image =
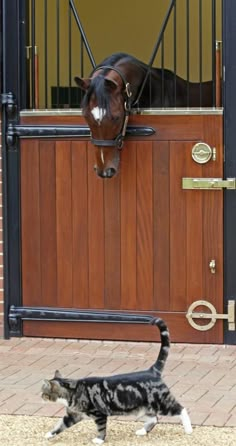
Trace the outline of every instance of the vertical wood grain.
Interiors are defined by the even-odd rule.
[[[203,298],[203,270],[202,266],[203,234],[203,215],[204,211],[203,206],[203,197],[204,191],[198,190],[183,190],[183,194],[186,200],[186,309],[195,301]],[[190,142],[185,145],[186,177],[202,177],[202,165],[195,162],[192,158],[192,148],[196,142]]]
[[[148,310],[153,308],[153,191],[152,150],[152,142],[145,142],[147,141],[137,143],[137,308],[141,310]]]
[[[57,260],[58,282],[58,305],[61,307],[73,307],[72,294],[72,193],[71,170],[71,141],[56,141],[56,201],[57,223]]]
[[[41,140],[39,147],[39,158],[40,180],[40,240],[41,244],[40,248],[41,258],[42,286],[41,305],[50,306],[57,306],[57,249],[56,226],[56,183],[55,146],[55,142]]]
[[[160,310],[169,310],[170,288],[170,220],[170,215],[169,170],[169,142],[165,141],[163,142],[154,142],[153,145],[153,235],[154,257],[154,308]]]
[[[40,218],[39,163],[39,142],[36,140],[30,142],[26,141],[21,141],[21,226],[22,248],[22,285],[23,305],[34,306],[40,305],[42,289],[41,288],[41,263],[40,240]]]
[[[73,307],[78,308],[88,308],[89,304],[88,273],[88,183],[87,160],[87,144],[83,142],[72,141],[72,228],[73,250],[73,259],[72,263],[73,279]]]
[[[204,279],[204,292],[205,298],[213,304],[218,312],[223,312],[223,190],[217,190],[215,191],[205,191],[203,200],[204,204],[203,227],[203,257]],[[207,177],[216,177],[223,178],[223,146],[222,123],[222,116],[207,116],[204,122],[204,140],[212,147],[216,147],[216,161],[212,160],[203,167],[203,175]],[[209,263],[211,259],[216,259],[216,273],[212,274],[209,268]],[[219,320],[216,326],[223,343],[223,322]]]
[[[136,241],[137,223],[136,217],[137,207],[136,160],[136,142],[131,141],[126,144],[122,156],[121,168],[120,172],[121,178],[121,309],[137,310],[137,304],[136,299],[137,289],[136,283],[137,279],[137,269],[136,265],[137,249]]]
[[[103,180],[97,177],[93,169],[94,161],[94,148],[89,142],[87,147],[88,153],[88,243],[89,265],[89,308],[97,308],[104,309],[104,265],[105,261],[104,244],[104,196],[103,189],[104,185]]]
[[[182,189],[182,177],[185,176],[186,169],[185,158],[185,142],[171,142],[170,145],[170,304],[169,311],[185,311],[186,309],[185,301],[186,291],[186,233],[187,229],[186,224],[186,198]]]
[[[104,182],[104,214],[105,230],[104,234],[105,252],[105,307],[108,309],[120,309],[120,277],[121,279],[120,266],[121,257],[120,250],[120,235],[121,231],[120,226],[120,175],[116,175],[115,177]]]
[[[223,177],[222,116],[207,116],[189,116],[185,119],[176,116],[173,127],[171,117],[152,117],[152,123],[158,130],[153,141],[128,141],[122,153],[120,171],[117,177],[106,181],[99,179],[93,171],[94,157],[94,147],[89,143],[82,141],[41,141],[33,140],[21,141],[21,207],[22,263],[22,282],[23,304],[29,306],[47,306],[123,310],[153,312],[163,312],[163,317],[171,328],[172,340],[197,342],[198,333],[187,322],[185,313],[192,300],[203,299],[209,300],[219,312],[223,312],[223,191],[183,191],[182,186],[182,177]],[[217,158],[202,166],[195,163],[190,156],[194,142],[204,141],[217,149]],[[119,329],[114,333],[108,332],[103,323],[96,329],[87,325],[86,336],[132,339],[130,326],[123,326],[122,337]],[[201,335],[201,342],[223,342],[223,321],[218,321],[213,329]],[[72,326],[58,322],[56,333],[65,336],[73,332]],[[208,263],[213,257],[216,261],[216,275],[211,274]],[[47,322],[47,333],[54,333],[54,325]],[[39,331],[43,332],[44,325],[39,322]]]

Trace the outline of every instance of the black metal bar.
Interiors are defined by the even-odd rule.
[[[216,53],[215,49],[216,43],[216,0],[212,0],[212,87],[213,107],[217,106],[216,105]]]
[[[81,35],[80,44],[80,71],[81,77],[84,77],[84,44],[82,36]],[[80,105],[81,104],[84,93],[81,88],[76,90],[77,96],[77,101]]]
[[[199,85],[199,96],[200,108],[202,104],[202,0],[199,0]]]
[[[134,105],[138,104],[147,80],[152,66],[163,37],[170,15],[175,4],[176,0],[171,0],[169,6],[168,10],[162,25],[158,38],[156,43],[151,57],[149,63],[147,71],[142,83],[138,96],[134,104],[132,105]]]
[[[18,125],[20,124],[13,125],[9,124],[7,131],[7,135],[8,139],[13,141],[14,144],[15,137],[20,138],[43,138],[78,137],[84,138],[90,136],[90,130],[88,126],[78,125],[52,126],[54,125]],[[155,131],[152,127],[142,126],[127,126],[126,132],[126,136],[149,136],[154,135]]]
[[[60,103],[59,99],[60,77],[60,0],[57,0],[56,9],[56,28],[57,52],[57,63],[56,61],[57,71],[56,75],[57,77],[57,106],[59,109],[59,103]]]
[[[45,108],[49,107],[48,106],[48,19],[47,0],[44,0],[44,71],[45,91]]]
[[[22,108],[26,108],[26,56],[25,52],[26,42],[26,13],[28,2],[26,4],[25,0],[17,1],[2,0],[2,67],[2,90],[4,93],[12,91],[8,94],[9,98],[2,108],[2,160],[3,168],[2,172],[3,184],[3,217],[4,259],[4,337],[9,339],[9,330],[7,316],[10,304],[19,306],[22,304],[21,295],[21,266],[20,243],[20,199],[19,162],[19,150],[9,151],[7,141],[7,130],[9,121],[16,123],[18,122],[18,111]],[[19,100],[16,108],[15,100],[15,96]],[[21,334],[21,328],[18,333]]]
[[[189,107],[190,101],[190,89],[189,85],[190,77],[190,9],[189,0],[186,0],[186,67],[187,73],[186,77],[187,83],[187,107]]]
[[[161,75],[162,79],[161,84],[161,106],[164,107],[164,103],[165,85],[165,73],[164,69],[165,51],[165,37],[163,34],[163,37],[161,45]]]
[[[10,328],[17,327],[19,321],[28,320],[51,321],[85,322],[102,323],[113,323],[146,324],[151,324],[156,317],[149,315],[127,313],[123,312],[105,311],[82,310],[76,309],[69,309],[65,308],[59,309],[55,307],[19,307],[11,306],[9,312],[8,316]]]
[[[26,56],[26,48],[29,44],[30,38],[30,29],[29,22],[30,24],[29,15],[29,5],[28,1],[24,0],[20,3],[19,14],[19,23],[18,25],[20,34],[19,51],[19,66],[18,64],[19,71],[16,76],[20,79],[20,83],[19,94],[17,100],[19,108],[26,108],[30,106],[30,87],[29,89],[30,81],[30,61]],[[12,91],[11,89],[7,91]]]
[[[68,41],[68,56],[69,60],[68,67],[69,87],[68,99],[69,107],[71,107],[71,96],[72,78],[72,37],[71,18],[71,9],[69,5],[68,12],[68,34],[69,32]]]
[[[35,38],[35,0],[31,0],[31,99],[32,107],[34,110],[35,106],[35,47],[36,43]]]
[[[176,6],[176,2],[174,5],[174,9],[173,26],[174,27],[173,31],[174,43],[173,41],[174,59],[174,102],[176,108],[177,91],[176,90],[176,80],[177,62],[177,30],[176,25],[177,19]]]
[[[81,46],[80,55],[80,63],[81,73],[81,77],[85,76],[84,75],[84,44],[82,36],[81,37],[81,41],[80,48]]]
[[[91,50],[85,33],[83,29],[82,24],[80,20],[79,16],[75,7],[74,2],[73,0],[69,0],[69,3],[73,13],[75,19],[78,27],[79,29],[85,45],[87,52],[89,58],[93,68],[97,67],[96,66],[96,63]]]

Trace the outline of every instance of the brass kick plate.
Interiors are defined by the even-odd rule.
[[[236,188],[236,178],[229,178],[225,180],[224,180],[220,178],[182,178],[182,189],[192,190],[196,189],[209,190],[220,190],[224,188],[226,189],[230,189],[235,190]]]
[[[187,312],[186,317],[190,325],[197,330],[202,331],[206,331],[212,328],[215,324],[217,319],[224,319],[228,321],[228,331],[235,331],[235,300],[228,300],[228,314],[221,314],[217,313],[215,307],[209,301],[199,300],[192,303],[189,308]],[[196,308],[200,306],[204,306],[208,308],[211,312],[194,312],[195,307]],[[204,319],[211,320],[207,324],[203,325],[198,325],[193,319]]]

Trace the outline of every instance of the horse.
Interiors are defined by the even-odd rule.
[[[156,107],[211,107],[213,100],[213,94],[212,81],[198,83],[188,82],[167,69],[150,67],[134,57],[125,53],[116,53],[104,59],[92,72],[88,78],[75,77],[76,85],[85,92],[82,102],[82,112],[91,132],[91,140],[96,149],[96,164],[94,168],[98,176],[102,178],[111,178],[118,173],[120,161],[120,153],[125,135],[130,113],[135,106],[139,108]],[[143,83],[146,76],[148,81]],[[141,95],[138,94],[143,86]]]

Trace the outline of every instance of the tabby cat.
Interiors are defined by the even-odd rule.
[[[46,438],[50,439],[85,418],[90,417],[95,421],[98,433],[96,438],[92,439],[95,444],[101,444],[105,441],[107,420],[108,416],[135,415],[137,419],[145,417],[145,422],[144,427],[136,431],[136,435],[145,435],[152,430],[158,421],[157,414],[174,416],[179,415],[186,433],[191,434],[192,432],[191,421],[185,408],[177,401],[163,381],[161,374],[168,355],[170,344],[169,333],[166,325],[163,320],[157,318],[152,321],[160,329],[161,341],[161,348],[156,362],[147,370],[105,377],[91,377],[80,379],[72,379],[62,378],[61,374],[57,370],[53,379],[44,381],[42,388],[42,399],[56,402],[63,402],[67,408],[67,413],[51,432],[46,433]]]

